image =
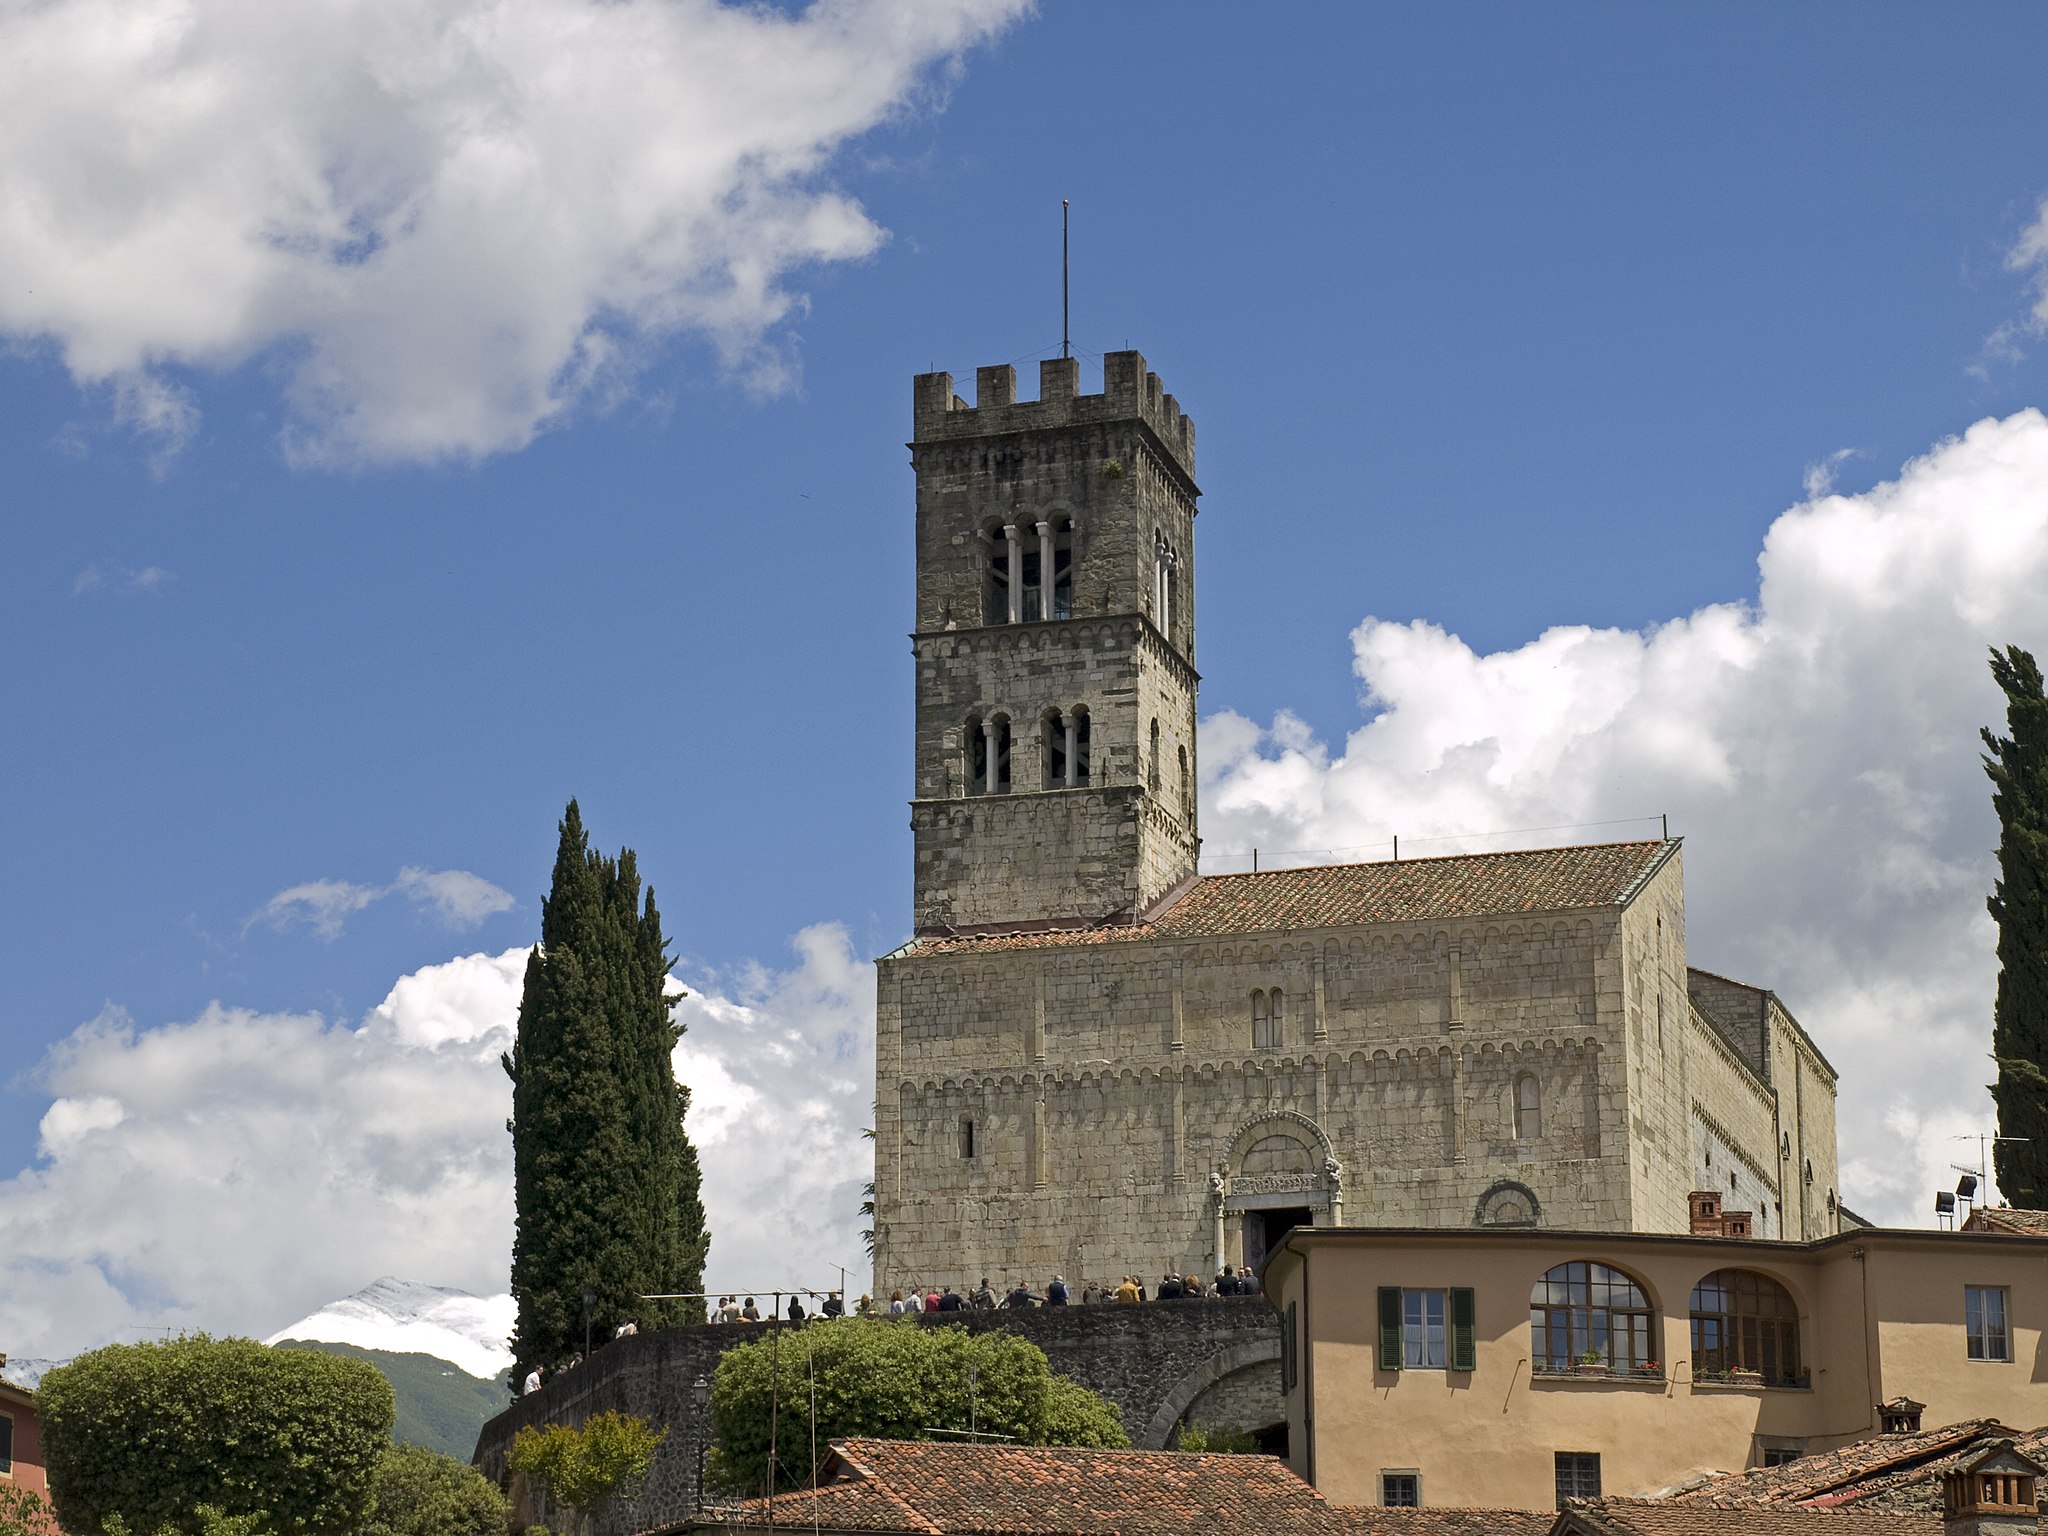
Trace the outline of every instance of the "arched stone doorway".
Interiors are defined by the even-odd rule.
[[[1231,1139],[1228,1155],[1211,1176],[1214,1262],[1218,1270],[1227,1264],[1260,1268],[1268,1251],[1295,1225],[1342,1225],[1342,1171],[1326,1134],[1312,1118],[1292,1111],[1275,1111],[1246,1121]]]

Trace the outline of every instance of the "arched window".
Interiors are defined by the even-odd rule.
[[[1155,539],[1155,584],[1153,614],[1156,626],[1161,633],[1171,639],[1174,607],[1176,557],[1163,535]]]
[[[1254,990],[1251,995],[1252,1009],[1252,1045],[1255,1050],[1275,1050],[1281,1047],[1284,1016],[1284,996],[1280,988],[1269,990]]]
[[[1541,1136],[1541,1090],[1539,1081],[1533,1073],[1522,1073],[1514,1082],[1514,1133],[1517,1140],[1533,1140]]]
[[[1052,518],[1053,569],[1050,617],[1059,621],[1071,618],[1073,609],[1073,544],[1074,526],[1071,518],[1063,515]]]
[[[1066,721],[1061,712],[1050,708],[1041,716],[1040,729],[1042,748],[1042,784],[1047,790],[1065,787],[1071,782],[1068,773],[1068,742]]]
[[[1156,795],[1161,788],[1160,765],[1160,728],[1156,719],[1150,723],[1147,775],[1147,786]]]
[[[964,762],[968,795],[985,793],[987,783],[988,739],[982,716],[970,715],[965,723],[963,732]]]
[[[1738,1370],[1759,1372],[1767,1385],[1794,1385],[1800,1373],[1798,1312],[1791,1296],[1773,1279],[1752,1271],[1726,1268],[1706,1276],[1692,1290],[1690,1304],[1694,1378],[1717,1376]]]
[[[1603,1364],[1617,1371],[1644,1371],[1657,1360],[1653,1310],[1639,1285],[1627,1274],[1599,1263],[1575,1260],[1552,1268],[1535,1285],[1530,1296],[1533,1370],[1570,1371],[1582,1363]]]
[[[1091,780],[1091,734],[1090,713],[1085,706],[1078,706],[1069,715],[1074,737],[1073,768],[1073,783],[1078,786],[1090,784]]]
[[[993,522],[983,528],[981,536],[984,549],[983,582],[983,623],[993,625],[1009,622],[1011,616],[1012,556],[1017,546],[1001,522]]]
[[[989,780],[987,785],[988,793],[1008,793],[1012,787],[1011,760],[1011,724],[1007,715],[997,715],[987,723]]]

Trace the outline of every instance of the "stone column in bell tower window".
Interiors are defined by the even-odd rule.
[[[1009,577],[1008,586],[1008,622],[1015,624],[1022,621],[1023,590],[1023,577],[1020,534],[1016,524],[1010,523],[1004,527]]]
[[[1039,543],[1038,619],[1049,620],[1054,617],[1054,582],[1055,544],[1051,522],[1039,521],[1036,525]]]

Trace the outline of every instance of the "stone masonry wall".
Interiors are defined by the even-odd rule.
[[[975,408],[954,398],[949,374],[922,375],[916,385],[917,556],[914,923],[922,932],[1000,922],[1102,917],[1142,909],[1193,871],[1198,848],[1194,824],[1193,427],[1134,352],[1107,358],[1103,394],[1080,397],[1071,358],[1041,369],[1041,400],[1018,403],[1013,368],[980,369]],[[1041,523],[1071,546],[1071,618],[1008,622],[1008,601],[990,575],[991,558],[1006,547],[1005,526],[1020,532],[1019,557],[1036,560]],[[1088,787],[1072,790],[1048,782],[1047,714],[1083,712],[1089,720]],[[974,741],[986,721],[1008,726],[1008,789],[973,782]],[[1171,551],[1171,599],[1159,602],[1158,551]]]
[[[878,974],[878,1286],[1046,1278],[1057,1270],[1076,1283],[1214,1264],[1217,1204],[1208,1179],[1266,1119],[1291,1115],[1307,1126],[1293,1180],[1317,1220],[1359,1225],[1473,1225],[1490,1190],[1517,1184],[1534,1197],[1542,1224],[1616,1230],[1638,1225],[1628,1157],[1639,1124],[1629,1098],[1618,913],[1456,924],[1395,924],[1195,943],[1127,939],[1088,945],[885,959]],[[1689,1118],[1682,1097],[1675,1124],[1657,1128],[1675,1147],[1653,1230],[1684,1230]],[[1287,1000],[1280,1048],[1251,1049],[1250,992],[1278,988]],[[1229,1202],[1223,1233],[1225,1261],[1242,1262],[1244,1213],[1286,1199]],[[1514,1085],[1533,1076],[1541,1095],[1540,1131],[1516,1136]],[[1667,1027],[1666,1077],[1682,1071],[1682,1044]],[[1341,1165],[1335,1190],[1319,1177],[1325,1154]],[[962,1122],[973,1123],[973,1156],[965,1156]]]
[[[1016,1334],[1043,1348],[1053,1369],[1116,1402],[1134,1444],[1160,1448],[1182,1416],[1208,1427],[1245,1431],[1284,1422],[1277,1372],[1278,1316],[1262,1297],[1138,1305],[1103,1305],[946,1315],[894,1326],[957,1326]],[[504,1456],[521,1426],[579,1422],[607,1409],[637,1414],[668,1430],[648,1479],[635,1496],[606,1511],[587,1536],[627,1536],[685,1519],[697,1508],[697,1468],[709,1432],[708,1417],[694,1404],[693,1383],[712,1374],[723,1351],[787,1325],[767,1324],[673,1329],[615,1341],[532,1396],[520,1398],[483,1427],[473,1461],[485,1474],[509,1488]],[[516,1520],[563,1528],[557,1513],[522,1486],[514,1489]]]

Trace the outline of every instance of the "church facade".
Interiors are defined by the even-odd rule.
[[[1833,1070],[1773,993],[1687,968],[1682,849],[1675,839],[1202,877],[1197,870],[1194,424],[1134,351],[1106,356],[1102,393],[1082,395],[1074,359],[1041,363],[1038,400],[1019,401],[1013,368],[980,368],[972,407],[941,372],[914,381],[917,554],[914,939],[878,962],[876,1287],[1066,1277],[1071,1284],[1256,1263],[1291,1225],[1687,1232],[1692,1192],[1713,1191],[1761,1237],[1817,1238],[1838,1229]]]

